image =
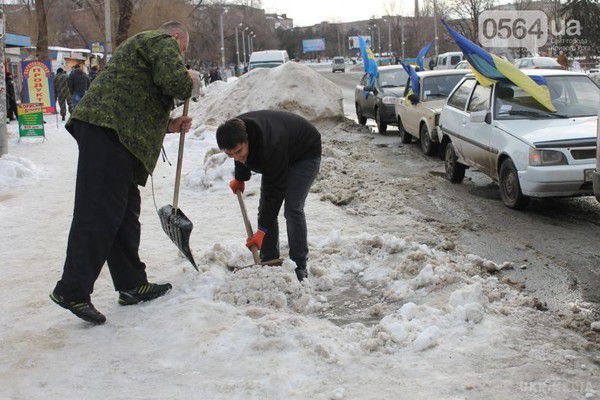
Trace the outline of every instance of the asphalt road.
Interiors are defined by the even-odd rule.
[[[600,311],[600,204],[593,197],[540,200],[534,200],[526,211],[515,211],[505,207],[500,198],[497,185],[481,173],[469,169],[464,184],[451,184],[443,177],[444,163],[437,158],[423,156],[417,143],[401,145],[395,126],[385,137],[375,133],[373,121],[369,120],[378,159],[391,175],[407,178],[411,184],[412,201],[406,206],[418,211],[431,226],[448,234],[461,250],[499,262],[509,261],[515,263],[515,268],[503,271],[501,276],[525,285],[525,290],[547,303],[550,309],[564,311],[570,308],[569,303],[576,302]],[[340,87],[344,95],[344,110],[347,117],[355,120],[354,99],[354,88],[362,75],[359,71],[333,74],[327,69],[321,66],[317,71]],[[387,225],[382,220],[382,229],[400,229]]]

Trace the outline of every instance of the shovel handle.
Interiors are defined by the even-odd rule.
[[[242,192],[239,190],[237,190],[236,193],[242,214],[247,235],[251,239],[253,236],[253,232],[252,228],[245,205]],[[259,265],[261,261],[260,262],[260,257],[259,252],[256,246],[252,246],[250,250],[251,250],[255,264]]]
[[[173,206],[173,211],[176,216],[178,208],[179,193],[181,174],[183,158],[184,147],[185,141],[185,134],[182,130],[180,133],[179,148],[178,153],[177,168],[176,172],[174,193]],[[186,99],[184,104],[182,116],[188,116],[190,98]]]

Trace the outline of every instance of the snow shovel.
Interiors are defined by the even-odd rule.
[[[265,265],[278,266],[282,264],[283,260],[279,258],[277,259],[261,262],[259,252],[256,246],[252,246],[250,250],[251,250],[253,256],[254,264],[243,266],[228,266],[229,270],[234,270],[246,268],[251,267],[255,265]],[[239,189],[236,193],[240,207],[246,230],[247,235],[249,238],[253,237],[253,232],[250,220],[249,219],[245,205],[242,192]]]
[[[191,221],[186,216],[178,207],[180,182],[184,148],[185,138],[185,133],[181,131],[180,136],[174,193],[173,205],[165,205],[158,210],[158,214],[164,231],[171,240],[190,262],[194,268],[198,271],[198,269],[189,246],[189,241],[193,225]],[[189,108],[189,98],[184,102],[183,116],[187,116]]]

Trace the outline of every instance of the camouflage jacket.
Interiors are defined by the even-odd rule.
[[[53,80],[55,97],[61,99],[65,99],[70,100],[70,96],[71,97],[68,85],[68,78],[67,74],[63,72],[64,73],[56,74]]]
[[[176,40],[169,35],[158,31],[145,31],[130,37],[117,48],[108,64],[97,76],[75,109],[67,125],[67,129],[71,128],[71,120],[75,119],[114,130],[120,141],[141,163],[135,173],[136,182],[143,186],[155,167],[168,126],[170,114],[175,98],[183,99],[189,97],[192,91],[192,81],[188,74]]]

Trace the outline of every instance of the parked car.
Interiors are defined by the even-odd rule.
[[[596,170],[593,174],[593,185],[594,193],[596,198],[600,203],[600,108],[598,114],[597,132],[596,155]]]
[[[402,143],[410,143],[413,137],[419,139],[422,151],[427,155],[433,155],[436,151],[438,142],[437,127],[441,111],[448,97],[456,85],[468,71],[467,70],[453,70],[429,71],[418,72],[420,87],[420,92],[411,100],[407,98],[410,83],[406,82],[404,97],[399,98],[396,105],[396,117]]]
[[[448,52],[439,54],[437,58],[435,63],[434,70],[454,69],[457,64],[464,60],[464,56],[462,52]]]
[[[550,69],[563,70],[562,66],[553,58],[547,57],[529,57],[525,58],[521,58],[514,60],[513,64],[520,69]]]
[[[463,180],[466,168],[472,167],[485,173],[499,184],[501,198],[506,206],[518,209],[524,208],[531,197],[561,197],[593,194],[592,176],[596,166],[597,117],[600,100],[600,89],[589,77],[582,73],[554,70],[522,70],[529,75],[541,75],[546,79],[556,113],[550,112],[520,88],[507,81],[500,81],[489,87],[479,85],[472,74],[467,75],[456,87],[442,110],[438,132],[445,162],[446,176],[451,182],[459,183]]]
[[[470,70],[470,66],[467,60],[464,60],[462,61],[456,65],[455,69],[460,70]]]
[[[251,53],[249,61],[249,70],[257,68],[273,68],[283,64],[290,61],[288,54],[286,50],[266,50],[264,51],[255,51]]]
[[[345,72],[345,61],[343,57],[334,57],[332,61],[332,73],[334,73],[337,71]]]
[[[396,119],[395,106],[397,98],[403,95],[404,89],[408,76],[403,67],[394,65],[394,66],[379,67],[379,76],[373,86],[369,86],[369,74],[364,74],[360,82],[356,87],[355,92],[355,104],[357,117],[360,124],[365,125],[368,118],[375,119],[379,133],[386,133],[388,125],[396,123]]]

